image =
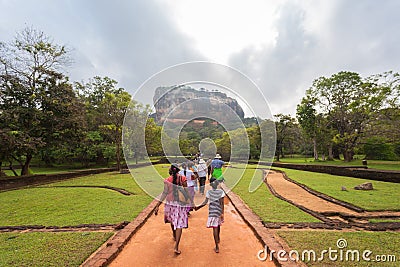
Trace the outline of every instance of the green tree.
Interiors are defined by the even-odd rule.
[[[104,145],[103,144],[104,149],[100,149],[97,155],[97,161],[111,160],[109,145],[113,145],[114,147],[116,164],[117,169],[121,169],[122,143],[122,129],[125,115],[127,111],[132,96],[122,88],[117,87],[118,82],[108,77],[95,76],[87,82],[75,83],[75,89],[79,94],[86,107],[86,118],[89,131],[97,131],[101,132]],[[107,152],[107,156],[103,152]]]
[[[163,154],[163,150],[161,141],[162,127],[157,125],[154,120],[153,118],[149,118],[146,123],[145,134],[145,141],[147,153],[151,156],[154,155],[162,156]]]
[[[86,82],[75,82],[74,87],[76,91],[84,103],[85,103],[88,129],[90,131],[94,131],[98,130],[99,126],[107,124],[106,120],[108,119],[108,116],[105,116],[105,112],[103,109],[105,98],[108,93],[110,99],[107,101],[111,101],[112,95],[119,95],[126,91],[122,88],[117,87],[118,82],[117,81],[106,76],[106,77],[95,76]]]
[[[297,107],[297,119],[300,125],[304,135],[312,141],[313,148],[313,152],[314,160],[319,160],[319,151],[322,155],[322,159],[325,160],[325,155],[328,154],[328,159],[333,160],[333,136],[330,124],[327,119],[326,115],[322,114],[318,114],[315,108],[316,104],[316,100],[307,96],[302,99],[302,101]]]
[[[95,159],[97,159],[99,154],[102,154],[101,148],[101,144],[105,144],[103,141],[103,137],[99,131],[86,131],[84,137],[81,141],[79,145],[80,146],[75,147],[75,154],[80,163],[81,162],[83,166],[88,167],[89,167],[90,162]]]
[[[365,153],[365,157],[368,159],[383,160],[394,160],[398,159],[398,155],[396,155],[395,150],[395,146],[389,143],[385,138],[381,137],[372,137],[367,139],[363,147],[363,152]]]
[[[283,150],[285,142],[290,136],[292,128],[293,128],[296,120],[289,115],[280,114],[278,114],[273,117],[275,117],[276,133],[276,160],[279,161],[281,157],[284,157],[284,150]]]
[[[246,128],[247,134],[249,139],[250,149],[250,157],[253,159],[259,159],[261,155],[262,142],[261,135],[260,126],[259,128],[258,124],[254,124],[253,126]]]
[[[103,99],[100,104],[99,110],[101,110],[103,114],[103,125],[101,125],[101,129],[107,133],[110,137],[115,146],[115,150],[116,166],[119,171],[121,167],[122,143],[122,129],[125,115],[131,100],[131,95],[125,91],[121,91],[116,93],[106,92]]]
[[[67,65],[69,58],[65,47],[55,44],[43,32],[27,28],[17,34],[14,42],[0,44],[0,125],[3,130],[16,141],[12,143],[12,158],[21,164],[21,175],[29,175],[29,168],[32,158],[45,148],[50,147],[57,142],[61,142],[67,138],[76,136],[75,130],[80,128],[82,123],[82,108],[67,79],[60,71],[62,67]]]
[[[251,149],[249,139],[249,137],[245,128],[239,128],[235,130],[233,130],[228,132],[230,139],[231,147],[230,145],[231,153],[230,157],[236,159],[241,159],[248,160],[250,155]]]
[[[276,145],[276,127],[275,122],[269,119],[265,119],[260,121],[259,125],[261,136],[261,153],[260,157],[263,159],[271,160],[272,161],[275,155]]]
[[[311,99],[308,97],[304,97],[301,102],[301,104],[297,105],[297,119],[305,135],[311,139],[313,144],[313,148],[314,160],[318,160],[317,139],[317,133],[318,129],[317,124],[317,116],[315,108],[314,109],[315,103],[315,99]]]
[[[129,105],[125,115],[124,126],[122,130],[123,134],[123,145],[126,157],[128,156],[129,159],[134,159],[137,165],[139,159],[146,156],[146,126],[148,122],[149,117],[151,113],[151,109],[149,105],[144,105],[134,100],[132,100]]]
[[[354,149],[358,143],[360,135],[363,134],[366,126],[373,117],[372,115],[381,108],[388,92],[387,88],[377,85],[376,83],[363,80],[358,73],[342,71],[328,78],[322,77],[316,79],[311,87],[307,92],[307,97],[316,100],[315,109],[322,114],[326,115],[331,127],[336,133],[333,139],[335,143],[339,146],[343,154],[345,161],[351,161],[354,154]]]
[[[205,138],[200,142],[199,147],[201,154],[203,154],[203,159],[212,158],[216,155],[217,151],[217,148],[214,141],[210,138]]]
[[[217,148],[217,152],[221,154],[223,158],[230,158],[231,156],[231,139],[227,131],[222,134],[222,137],[214,141]]]

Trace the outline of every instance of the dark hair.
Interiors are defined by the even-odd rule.
[[[183,162],[181,165],[182,168],[184,172],[184,176],[186,177],[186,175],[187,163]]]
[[[177,175],[179,172],[180,171],[179,167],[178,167],[174,164],[172,164],[169,170],[169,174],[173,176],[173,184],[177,184]]]
[[[214,190],[215,189],[216,189],[219,183],[218,180],[216,180],[213,176],[210,180],[210,184]]]

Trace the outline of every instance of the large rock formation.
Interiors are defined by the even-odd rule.
[[[154,117],[157,123],[162,123],[167,117],[169,121],[174,120],[189,120],[195,118],[210,118],[209,115],[214,116],[214,120],[221,122],[228,121],[234,119],[244,119],[244,111],[236,100],[219,91],[209,91],[203,88],[196,90],[189,86],[173,86],[171,87],[158,87],[155,92],[153,99],[154,106],[156,110]]]

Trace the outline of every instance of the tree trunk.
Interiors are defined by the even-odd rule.
[[[332,144],[331,144],[328,149],[328,160],[333,160],[334,158],[333,153],[333,149]]]
[[[116,166],[118,171],[120,171],[121,167],[121,152],[120,154],[121,145],[119,140],[117,140],[116,145]]]
[[[337,159],[340,160],[340,153],[338,148],[337,147],[333,147],[332,150],[333,159]]]
[[[281,157],[281,158],[285,158],[285,155],[283,151],[283,144],[280,148],[280,152],[279,150]]]
[[[314,160],[318,160],[319,156],[318,157],[317,145],[316,138],[313,138],[313,146]]]
[[[344,160],[345,162],[349,162],[353,160],[353,152],[350,150],[346,150],[343,152]]]
[[[53,163],[51,157],[47,154],[49,153],[44,152],[44,154],[42,156],[43,161],[45,162],[45,166],[48,167],[53,167]]]
[[[278,145],[276,152],[276,161],[278,161],[279,163],[280,159],[280,148]]]
[[[0,161],[0,177],[7,176],[5,172],[2,171],[2,161]]]
[[[21,176],[28,175],[29,175],[29,169],[30,163],[32,159],[32,155],[27,155],[26,158],[24,165],[22,167],[21,172]]]
[[[13,172],[14,176],[18,176],[17,172],[15,170],[12,165],[12,160],[9,161],[10,165],[9,163],[9,169]]]

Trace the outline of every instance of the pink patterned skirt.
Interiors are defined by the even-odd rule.
[[[207,224],[207,228],[215,228],[221,225],[224,221],[225,220],[223,220],[219,217],[208,217]]]
[[[178,228],[188,228],[188,212],[190,208],[188,206],[182,205],[175,201],[169,202],[167,201],[164,208],[164,222],[167,223],[172,223],[174,227],[175,231]]]

